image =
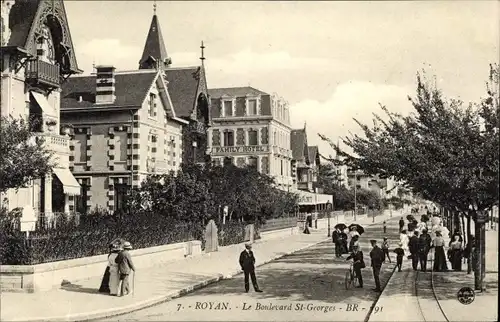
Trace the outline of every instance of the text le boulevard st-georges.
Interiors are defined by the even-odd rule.
[[[299,302],[284,304],[274,304],[270,302],[260,303],[262,302],[257,301],[253,303],[247,302],[243,302],[236,306],[230,302],[208,301],[197,301],[191,304],[176,304],[177,308],[177,311],[186,310],[213,310],[222,311],[226,310],[228,311],[233,309],[237,310],[246,311],[252,310],[257,311],[300,311],[321,312],[326,313],[339,311],[350,312],[367,311],[370,307],[363,307],[357,304],[340,303],[335,305],[321,305],[310,303],[305,303]],[[376,306],[372,309],[374,314],[382,312],[383,308],[382,306]]]

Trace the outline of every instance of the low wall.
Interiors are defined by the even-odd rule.
[[[263,240],[267,240],[275,238],[280,238],[298,234],[300,230],[298,226],[294,226],[294,227],[287,228],[275,230],[270,231],[260,232],[260,239]]]
[[[59,287],[63,281],[72,282],[102,275],[106,267],[107,258],[107,254],[76,259],[33,265],[4,265],[0,266],[0,286],[2,291],[27,292],[36,292],[49,290],[52,288]],[[183,259],[188,256],[195,256],[201,254],[201,241],[186,242],[133,250],[131,252],[135,266],[139,269],[155,266],[167,262]]]

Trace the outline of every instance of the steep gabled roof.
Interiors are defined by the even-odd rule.
[[[219,88],[209,89],[208,91],[211,98],[220,98],[225,95],[231,96],[234,97],[242,97],[248,95],[269,95],[269,94],[249,86],[245,87],[237,87],[223,88]]]
[[[306,164],[310,163],[309,162],[309,155],[307,145],[307,141],[306,128],[302,129],[295,129],[291,131],[290,144],[291,142],[292,157],[293,159]]]
[[[47,15],[52,15],[56,18],[58,27],[54,28],[54,24],[49,23],[53,20],[48,20],[48,25],[52,26],[50,29],[59,29],[60,43],[55,45],[59,45],[63,48],[62,53],[66,59],[62,60],[65,63],[60,66],[63,73],[68,74],[80,73],[77,63],[65,8],[63,0],[16,0],[9,13],[9,26],[11,34],[5,47],[18,48],[32,56],[37,56],[36,32],[45,19]]]
[[[200,84],[200,77],[202,77],[202,67],[198,66],[193,67],[175,68],[167,68],[165,71],[168,84],[168,90],[175,110],[178,117],[188,118],[191,114],[196,105],[198,91]]]
[[[310,161],[315,160],[318,156],[319,153],[318,146],[308,146],[308,153],[309,159]]]
[[[115,91],[116,99],[114,103],[106,104],[95,104],[96,88],[96,75],[71,77],[62,85],[61,102],[61,110],[66,110],[82,108],[118,107],[141,108],[144,100],[150,88],[159,73],[155,70],[140,70],[142,71],[124,72],[117,72],[115,75]],[[83,99],[79,103],[79,97]]]
[[[20,0],[15,2],[11,9],[9,17],[9,27],[11,30],[11,35],[8,42],[7,46],[26,48],[27,46],[28,38],[31,28],[34,23],[38,8],[42,0]]]
[[[168,67],[169,63],[165,64],[165,62],[169,59],[167,52],[160,27],[156,13],[152,19],[151,23],[144,47],[142,56],[139,62],[139,69],[146,69],[151,68],[151,61],[153,60],[157,65],[161,69]]]

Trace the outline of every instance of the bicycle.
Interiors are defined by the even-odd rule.
[[[357,279],[356,275],[354,271],[354,263],[351,263],[349,269],[346,273],[345,280],[345,286],[346,290],[350,289],[355,284]]]

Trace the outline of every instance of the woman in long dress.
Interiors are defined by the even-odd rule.
[[[454,240],[450,245],[450,260],[452,267],[453,270],[457,271],[461,271],[462,267],[462,254],[463,256],[462,248],[462,244],[460,240],[460,236],[456,235],[455,234]]]
[[[119,266],[118,265],[115,261],[117,256],[121,249],[121,247],[117,245],[115,245],[112,250],[111,254],[108,256],[109,276],[109,287],[110,291],[109,294],[112,295],[117,296],[120,282]]]
[[[109,286],[110,268],[108,263],[105,270],[101,283],[99,290],[99,292],[104,293],[108,293],[108,295],[110,291]],[[109,256],[111,255],[113,247],[113,245],[109,245],[109,249],[108,262],[109,260]]]
[[[445,243],[444,239],[442,238],[441,233],[437,230],[436,235],[436,236],[432,242],[433,246],[435,249],[433,270],[436,271],[446,271],[447,269],[446,257],[444,249]]]
[[[405,253],[407,253],[409,252],[408,247],[409,242],[409,238],[406,230],[402,230],[400,236],[400,242],[402,245],[402,249],[403,249]]]

